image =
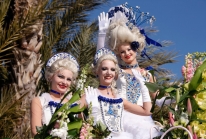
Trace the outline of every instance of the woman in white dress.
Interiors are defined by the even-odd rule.
[[[103,48],[98,50],[95,56],[94,69],[99,81],[99,87],[95,89],[88,87],[85,91],[85,95],[81,99],[81,106],[87,106],[92,104],[92,114],[95,123],[101,122],[107,126],[111,133],[107,138],[120,139],[146,139],[150,138],[150,130],[151,126],[146,123],[143,125],[140,123],[143,121],[138,121],[138,115],[145,115],[143,116],[151,115],[150,110],[152,105],[148,90],[144,84],[142,80],[139,80],[139,84],[141,87],[142,97],[142,101],[143,105],[139,106],[130,102],[118,95],[118,91],[114,88],[115,86],[115,79],[117,79],[119,71],[117,60],[115,55],[109,49]],[[152,137],[158,136],[160,132],[155,132]],[[125,108],[128,112],[124,111]]]
[[[79,66],[75,58],[71,55],[67,53],[58,53],[51,57],[48,61],[46,65],[45,77],[50,84],[50,92],[46,93],[44,93],[40,96],[32,99],[31,108],[31,127],[32,133],[33,135],[37,134],[36,127],[40,127],[45,124],[46,125],[48,125],[52,116],[55,111],[57,107],[61,107],[60,101],[63,97],[65,93],[69,91],[70,87],[75,81],[76,78],[78,74]],[[66,103],[68,101],[69,97],[68,97],[64,99],[62,103]]]

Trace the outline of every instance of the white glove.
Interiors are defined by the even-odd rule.
[[[150,96],[149,91],[144,82],[145,82],[144,78],[138,73],[136,69],[131,69],[133,74],[137,80],[138,80],[140,84],[140,88],[141,90],[143,102],[151,102],[151,100]]]
[[[98,16],[99,26],[99,32],[102,33],[106,34],[106,30],[108,29],[110,22],[110,18],[108,18],[108,13],[105,14],[105,12],[100,13],[100,16]]]
[[[99,14],[101,15],[99,17],[98,15],[99,27],[99,32],[98,36],[97,47],[96,51],[97,51],[102,48],[105,47],[105,41],[106,33],[110,23],[110,19],[108,17],[108,13],[106,13],[106,16],[104,12],[103,12]]]
[[[83,90],[85,90],[86,97],[86,101],[88,105],[91,103],[92,103],[92,107],[98,107],[98,97],[96,89],[95,89],[92,87],[89,86]]]
[[[92,124],[96,125],[96,122],[100,120],[101,119],[101,115],[99,115],[100,111],[99,103],[98,101],[98,97],[96,89],[95,89],[92,87],[89,86],[83,90],[85,90],[86,97],[86,101],[89,106],[91,101],[92,105],[92,111],[91,115],[94,119],[94,123]]]
[[[165,100],[166,99],[166,97],[162,97],[161,99],[156,99],[156,102],[155,102],[157,106],[162,107],[164,101],[164,105],[170,105],[171,103],[175,103],[176,102],[175,99],[167,99],[167,100]],[[164,100],[165,100],[165,101]]]

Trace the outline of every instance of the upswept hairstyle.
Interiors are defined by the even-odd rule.
[[[45,77],[47,81],[50,81],[53,75],[57,72],[63,69],[65,69],[71,71],[73,73],[73,77],[72,82],[74,84],[76,79],[78,75],[78,68],[76,64],[71,60],[69,58],[65,58],[63,59],[59,59],[54,62],[51,66],[46,67],[45,73]]]
[[[111,50],[112,48],[117,55],[119,46],[121,46],[122,43],[127,43],[131,44],[134,40],[135,41],[139,42],[139,49],[138,47],[137,52],[141,52],[144,48],[146,44],[145,41],[145,36],[141,34],[139,29],[136,27],[132,25],[129,25],[127,26],[125,21],[120,19],[116,20],[115,20],[110,23],[107,33],[107,38],[108,44]]]

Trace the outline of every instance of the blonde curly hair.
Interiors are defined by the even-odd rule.
[[[107,41],[108,45],[116,54],[118,53],[118,49],[123,43],[127,43],[131,44],[134,40],[135,41],[139,42],[139,49],[138,47],[137,52],[141,52],[144,48],[146,44],[145,41],[145,36],[141,34],[139,29],[136,27],[130,24],[131,25],[127,25],[125,19],[119,19],[112,21],[109,26],[107,33]]]
[[[76,64],[77,63],[75,63],[71,60],[68,58],[63,58],[65,59],[60,59],[55,61],[51,66],[47,67],[46,66],[45,75],[46,80],[50,82],[53,75],[59,71],[63,69],[65,69],[71,71],[73,73],[72,84],[75,84],[75,81],[78,75],[78,68]]]

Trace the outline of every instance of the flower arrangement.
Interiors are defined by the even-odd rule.
[[[193,136],[194,139],[201,138],[206,138],[206,62],[205,57],[206,59],[206,53],[200,53],[196,52],[198,53],[189,54],[185,56],[185,64],[182,68],[182,73],[184,80],[182,83],[166,86],[155,84],[150,83],[146,83],[146,84],[150,91],[159,90],[159,94],[156,98],[158,99],[165,95],[166,91],[167,95],[166,99],[175,99],[175,103],[170,105],[164,106],[164,102],[162,108],[157,113],[165,114],[163,110],[167,109],[168,113],[168,116],[163,116],[160,120],[164,127],[163,131],[165,132],[172,127],[173,130],[165,135],[165,137],[179,138],[183,139],[184,138],[188,138],[188,133]],[[180,130],[179,127],[188,128],[186,129],[190,132],[186,132],[186,130]],[[155,102],[154,100],[152,111],[153,112],[155,108]]]
[[[81,127],[80,134],[80,139],[103,139],[107,137],[111,132],[104,124],[99,121],[100,122],[94,123],[93,118],[91,115],[92,109],[92,105],[91,103],[88,111],[88,118],[84,121],[83,122],[83,126]]]

